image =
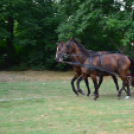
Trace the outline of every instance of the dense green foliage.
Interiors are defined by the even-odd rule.
[[[7,64],[5,65],[9,67],[13,65],[17,65],[20,66],[20,69],[25,69],[29,68],[36,69],[43,69],[45,66],[47,69],[52,68],[54,61],[54,57],[56,48],[57,34],[55,31],[59,22],[57,17],[55,17],[56,8],[56,4],[50,0],[38,0],[34,1],[30,0],[11,0],[13,1],[2,0],[0,11],[0,17],[1,15],[0,21],[1,25],[0,36],[1,45],[0,46],[2,50],[1,56],[2,58],[3,54]],[[4,66],[2,63],[0,67]],[[3,62],[5,61],[0,61]]]
[[[126,2],[126,6],[124,6],[125,10],[124,11],[120,11],[121,3],[114,2],[110,0],[99,0],[101,1],[95,0],[82,0],[84,1],[77,0],[77,2],[73,1],[69,1],[63,0],[59,9],[59,12],[65,8],[66,16],[58,28],[59,34],[59,38],[68,38],[73,36],[76,37],[80,38],[83,43],[83,44],[87,45],[88,48],[96,50],[107,50],[107,49],[111,50],[111,51],[116,49],[121,52],[125,51],[127,47],[127,45],[130,46],[130,42],[134,40],[134,21],[133,23],[134,17],[133,19],[134,14],[132,14],[132,7],[131,9],[132,4],[132,0]],[[70,2],[72,6],[69,5]],[[72,10],[69,9],[70,6]],[[69,10],[70,12],[67,11]]]
[[[9,1],[5,0],[1,0],[0,5],[0,69],[7,68],[18,69],[22,70],[29,69],[66,69],[67,65],[57,64],[54,59],[55,57],[56,47],[55,43],[62,40],[67,41],[69,38],[74,37],[80,40],[82,44],[86,46],[87,49],[91,49],[96,51],[100,50],[115,51],[119,51],[130,55],[131,47],[130,42],[134,41],[134,12],[132,6],[133,1],[131,0],[127,1],[125,5],[122,5],[122,3],[116,2],[109,0],[62,0],[58,1],[48,0],[15,0]],[[125,7],[123,11],[120,11],[121,7]]]

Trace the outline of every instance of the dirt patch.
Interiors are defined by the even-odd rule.
[[[74,75],[75,74],[74,71],[68,71],[64,72],[58,71],[33,71],[29,70],[31,71],[1,71],[0,74],[0,82],[10,82],[25,81],[40,81],[55,80],[70,80]]]
[[[1,71],[0,74],[0,83],[7,82],[5,83],[10,82],[8,83],[12,82],[27,81],[42,81],[42,82],[54,80],[64,80],[62,81],[66,83],[66,80],[70,80],[74,77],[75,73],[74,71],[64,71],[66,72],[60,71],[34,71],[30,70],[28,71]],[[109,77],[103,79],[106,80],[110,78],[111,79],[110,75]]]

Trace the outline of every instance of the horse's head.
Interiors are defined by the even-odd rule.
[[[55,60],[57,61],[61,61],[59,62],[64,61],[62,60],[68,58],[71,53],[74,52],[74,44],[73,46],[74,42],[74,39],[73,38],[71,39],[64,44],[63,42],[59,43],[57,43],[57,49],[56,56]]]
[[[63,51],[64,55],[68,55],[75,51],[74,47],[74,43],[75,43],[73,38],[69,40],[63,45],[62,49],[62,53]]]
[[[63,54],[61,50],[62,50],[64,43],[63,45],[63,41],[60,43],[56,43],[57,45],[56,57],[55,60],[58,61],[63,61]]]

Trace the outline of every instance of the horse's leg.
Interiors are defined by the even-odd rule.
[[[88,79],[89,78],[85,78],[84,80],[88,90],[88,92],[87,96],[89,96],[90,92],[89,84]]]
[[[129,99],[130,95],[131,95],[130,92],[129,84],[127,84],[129,83],[125,84],[124,83],[123,81],[123,86],[122,87],[119,91],[118,97],[119,96],[120,97],[123,90],[125,90],[125,92],[127,93],[127,97],[126,95],[125,99]],[[125,89],[125,85],[127,86],[127,90]]]
[[[119,90],[118,97],[120,97],[122,92],[125,88],[125,85],[123,81],[122,84],[122,88]]]
[[[128,82],[126,78],[127,77],[122,77],[127,75],[123,74],[120,76],[123,81],[123,86],[121,90],[120,90],[118,95],[120,98],[122,90],[126,88],[124,87],[127,86],[127,94],[126,99],[128,99],[130,95],[130,91]]]
[[[119,92],[119,89],[118,80],[115,75],[112,75],[112,77],[116,86],[117,91]]]
[[[91,75],[91,77],[93,81],[95,89],[95,95],[94,100],[95,100],[99,97],[98,90],[97,80],[95,75]]]
[[[127,89],[125,87],[124,89],[127,95]],[[129,80],[127,78],[128,85],[129,87]]]
[[[86,94],[80,89],[80,82],[84,79],[82,78],[84,77],[80,76],[77,81],[77,91],[84,95]]]
[[[78,93],[75,88],[74,84],[75,80],[80,76],[75,75],[72,79],[71,82],[72,89],[77,96],[78,94]]]
[[[129,98],[131,95],[129,85],[127,82],[127,97],[126,95],[125,99],[129,99]]]
[[[98,89],[99,89],[101,85],[103,80],[103,76],[101,75],[99,79]],[[95,95],[95,90],[94,93],[93,95]]]
[[[127,89],[127,97],[126,95],[125,99],[129,99],[129,98],[131,95],[129,85],[128,79],[126,77],[127,85],[126,83]],[[126,91],[126,90],[125,89],[125,91]]]
[[[126,84],[122,83],[122,88],[118,91],[122,92],[124,90],[126,93],[127,95],[127,88],[126,90],[125,85]]]

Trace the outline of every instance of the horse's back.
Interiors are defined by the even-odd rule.
[[[122,54],[106,54],[108,55],[104,55],[103,58],[106,64],[110,63],[111,65],[121,70],[126,70],[130,67],[131,63],[128,57]]]

